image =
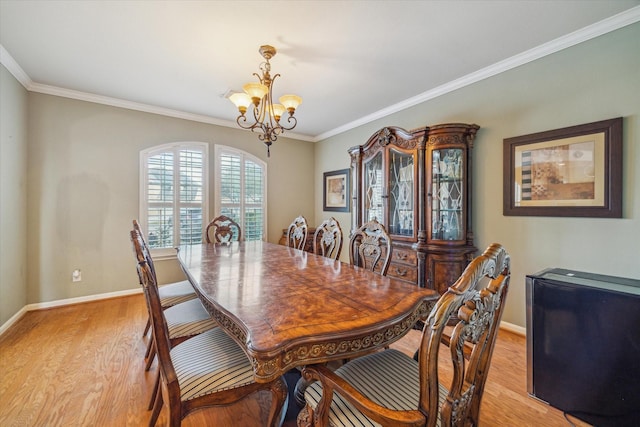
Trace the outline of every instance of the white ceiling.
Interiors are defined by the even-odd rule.
[[[274,84],[274,95],[296,93],[304,99],[296,114],[300,124],[286,136],[307,140],[321,139],[607,32],[640,21],[640,0],[468,1],[106,1],[0,0],[0,55],[2,62],[29,90],[87,100],[235,127],[236,109],[223,95],[252,80],[262,58],[257,51],[261,44],[272,44],[279,52],[271,61],[273,72],[283,75]]]

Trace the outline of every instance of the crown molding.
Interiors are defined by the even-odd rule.
[[[213,117],[180,111],[127,100],[100,95],[37,83],[32,83],[27,89],[34,92],[62,97],[100,104],[138,111],[156,114],[183,119],[222,126],[231,127],[236,124],[235,122],[219,119]]]
[[[192,121],[243,130],[238,128],[235,121],[231,121],[219,119],[210,116],[202,115],[176,110],[115,98],[53,86],[36,83],[31,83],[26,87],[29,91],[73,99],[132,110]],[[291,133],[287,133],[286,137],[296,139],[311,141],[311,137],[303,135]]]
[[[640,5],[618,14],[521,53],[415,96],[390,106],[334,129],[312,137],[294,133],[287,133],[286,138],[315,142],[320,141],[441,96],[456,90],[573,46],[640,21]],[[112,106],[182,119],[238,129],[235,122],[221,119],[114,98],[36,83],[30,78],[6,50],[0,44],[0,61],[25,88],[30,91]]]
[[[344,132],[411,107],[488,78],[589,40],[640,21],[640,5],[628,10],[566,35],[516,55],[472,73],[400,102],[315,137],[316,142]]]
[[[24,71],[9,53],[0,43],[0,63],[27,89],[33,83],[29,76]]]

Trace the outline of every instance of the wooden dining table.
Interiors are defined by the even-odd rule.
[[[251,360],[256,382],[269,382],[295,367],[350,358],[384,347],[404,336],[418,320],[425,319],[439,296],[435,291],[422,288],[345,263],[284,246],[260,241],[225,244],[207,244],[178,247],[178,258],[181,266],[206,309],[225,331],[241,345]]]

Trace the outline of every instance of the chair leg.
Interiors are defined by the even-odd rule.
[[[150,324],[150,319],[148,316],[147,320],[143,333],[143,337],[145,337],[149,331],[150,330],[151,322]]]
[[[158,372],[155,379],[154,386],[151,393],[150,398],[150,400],[148,406],[148,410],[152,410],[156,399],[157,394],[159,393],[160,374],[159,370]]]
[[[147,359],[145,367],[145,371],[149,371],[150,368],[152,364],[156,354],[155,345],[153,345],[151,352],[151,353]]]
[[[145,360],[148,359],[149,356],[151,352],[153,344],[153,336],[151,336],[148,342],[145,354],[144,356]]]
[[[149,427],[155,427],[158,418],[162,408],[163,404],[163,399],[162,394],[161,392],[157,392],[155,398],[153,409],[149,423]]]

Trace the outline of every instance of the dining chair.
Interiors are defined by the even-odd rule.
[[[374,425],[393,426],[478,426],[480,406],[510,279],[510,257],[500,244],[492,244],[468,265],[461,276],[438,300],[427,319],[422,334],[417,360],[395,349],[391,349],[357,358],[333,371],[322,365],[307,366],[303,370],[303,377],[308,381],[318,380],[305,390],[305,406],[298,416],[298,426],[370,426]],[[448,355],[441,363],[451,364],[453,374],[450,382],[444,384],[439,381],[439,351],[442,344],[441,337],[450,317],[455,313],[458,320],[453,327]]]
[[[215,243],[229,243],[233,241],[241,241],[241,229],[238,223],[226,215],[220,215],[212,220],[206,227],[205,232],[205,238],[207,243],[212,243],[210,232],[213,228],[213,235]]]
[[[297,249],[304,250],[306,245],[308,230],[308,226],[305,217],[301,215],[294,219],[294,220],[290,225],[288,229],[287,236],[287,246]]]
[[[375,219],[364,224],[353,233],[350,239],[349,248],[350,264],[360,266],[375,272],[379,272],[383,276],[387,274],[390,262],[392,250],[391,245],[391,240],[384,226]]]
[[[333,217],[325,220],[317,227],[313,237],[313,250],[315,254],[334,259],[339,259],[342,248],[343,240],[343,234],[339,222]]]
[[[143,283],[143,289],[147,297],[151,314],[152,330],[156,343],[159,366],[161,392],[157,392],[149,425],[154,427],[160,412],[166,403],[168,411],[169,426],[174,427],[180,426],[183,419],[194,411],[205,408],[230,405],[254,393],[264,390],[269,391],[272,397],[267,424],[272,427],[279,426],[282,422],[285,414],[283,410],[288,397],[286,381],[281,377],[268,383],[259,383],[254,380],[252,364],[240,346],[220,328],[214,328],[171,348],[166,320],[161,305],[157,286],[154,281],[154,276],[147,261],[143,260],[138,265],[138,271]]]
[[[217,322],[213,319],[202,305],[199,299],[195,298],[163,309],[167,327],[170,347],[173,347],[186,340],[214,328],[218,326]],[[138,231],[135,229],[131,231],[131,239],[137,263],[144,261],[150,266],[152,265],[152,259],[145,247],[143,239]],[[147,351],[145,355],[146,362],[145,371],[149,370],[157,353],[155,339],[153,333],[149,340]],[[151,395],[149,407],[151,409],[158,389],[159,379],[159,373]],[[154,271],[150,269],[150,273],[153,278],[153,283],[157,283],[157,279]],[[146,301],[148,310],[150,306],[148,301]],[[142,284],[142,278],[139,274],[140,283]],[[149,309],[149,318],[152,317]]]
[[[182,280],[184,281],[175,282],[162,285],[159,286],[159,290],[162,307],[165,309],[174,305],[193,299],[197,297],[192,286],[188,280]],[[144,233],[138,221],[134,219],[133,222],[133,228],[139,233],[141,240],[142,246],[150,255],[150,249],[144,236]],[[150,328],[150,318],[148,318],[143,333],[143,337],[146,336]],[[151,258],[150,259],[150,268],[155,273],[155,267]],[[148,346],[145,359],[152,348]]]

